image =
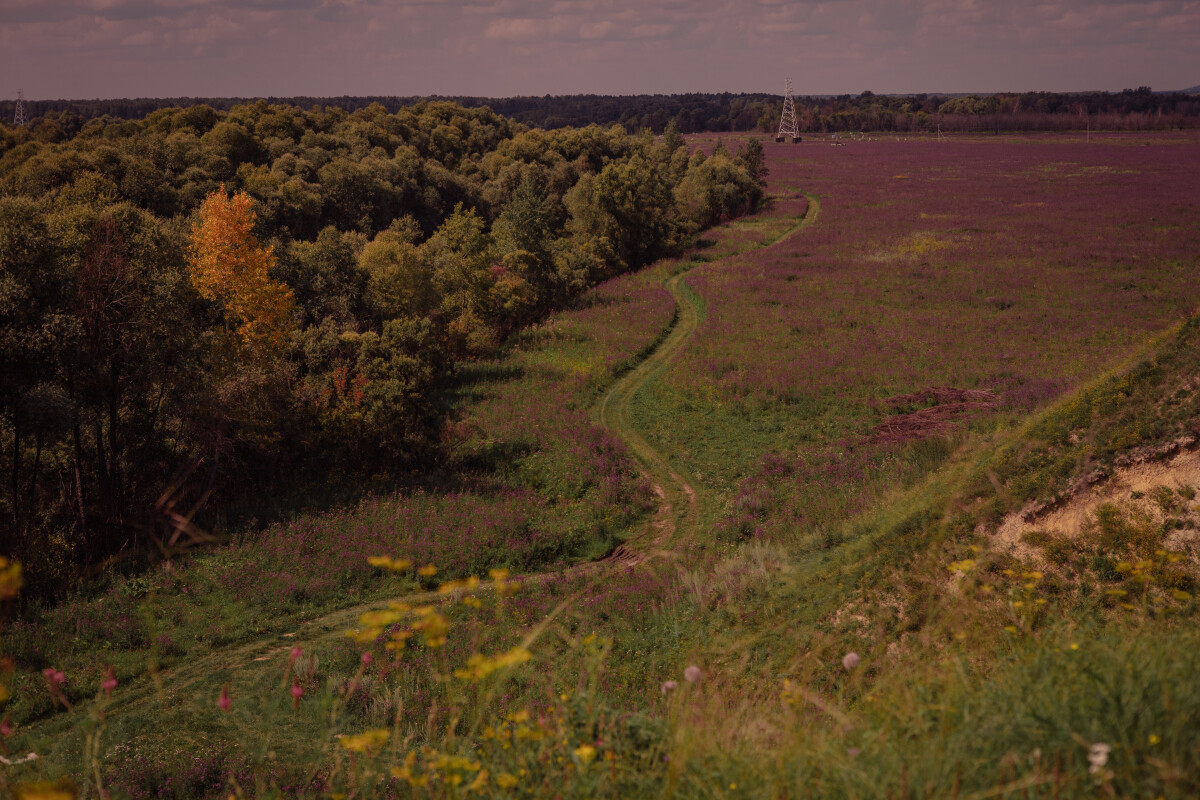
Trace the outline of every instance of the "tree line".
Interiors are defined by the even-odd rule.
[[[956,95],[934,94],[878,95],[868,91],[857,94],[796,96],[801,129],[811,132],[884,131],[912,132],[941,130],[1070,130],[1088,127],[1119,130],[1195,128],[1200,122],[1200,94],[1180,92],[1155,92],[1145,86],[1116,92],[1035,92]],[[391,96],[267,98],[262,102],[312,108],[338,108],[352,113],[377,104],[391,114],[422,102],[445,101],[471,108],[486,108],[524,125],[546,129],[619,124],[632,133],[647,129],[661,135],[672,122],[679,133],[775,131],[782,108],[782,97],[765,93],[684,94],[615,96],[595,95],[528,96],[504,98],[465,97],[431,98]],[[33,136],[52,142],[73,136],[88,122],[102,117],[125,120],[141,120],[159,109],[202,105],[226,111],[255,101],[247,98],[138,98],[134,99],[26,101]],[[0,101],[0,120],[13,120],[13,101]]]
[[[531,130],[487,109],[434,100],[390,111],[376,103],[353,112],[259,102],[222,110],[203,105],[155,110],[139,121],[96,117],[63,137],[40,137],[36,130],[0,128],[0,537],[45,591],[108,559],[200,532],[196,522],[284,483],[315,484],[330,476],[427,473],[436,463],[445,389],[460,364],[493,355],[509,334],[573,300],[595,282],[669,254],[703,228],[757,207],[765,173],[761,144],[691,153],[679,133],[630,135],[620,126]]]

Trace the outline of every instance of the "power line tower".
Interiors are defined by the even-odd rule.
[[[23,95],[23,91],[18,89],[17,98],[15,103],[14,120],[14,126],[23,126],[27,124]]]
[[[791,143],[797,143],[801,141],[798,129],[795,107],[792,91],[792,80],[786,79],[784,101],[779,128],[775,138],[775,142],[784,142],[790,140]]]

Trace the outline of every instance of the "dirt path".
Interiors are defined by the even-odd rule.
[[[566,569],[520,577],[524,583],[534,584],[566,575],[595,575],[597,580],[616,568],[627,568],[668,553],[673,544],[692,538],[698,515],[697,493],[689,481],[670,467],[668,456],[654,448],[633,425],[629,414],[634,395],[664,371],[685,348],[703,316],[697,302],[683,284],[684,276],[698,264],[690,262],[685,269],[671,276],[664,285],[676,302],[676,316],[668,335],[648,357],[616,381],[598,402],[594,412],[599,423],[625,442],[644,469],[660,502],[657,511],[640,532],[600,560],[575,565]],[[183,665],[153,674],[150,680],[137,682],[115,695],[109,711],[117,713],[182,695],[201,682],[210,682],[216,671],[238,671],[279,658],[297,644],[309,652],[315,644],[342,637],[346,630],[356,628],[362,613],[381,609],[398,599],[413,604],[441,602],[448,596],[435,592],[425,592],[348,607],[303,622],[298,630],[240,644],[201,656]],[[820,206],[816,197],[806,194],[808,205],[795,224],[777,238],[750,250],[755,251],[779,245],[816,221]],[[483,581],[476,591],[489,591],[492,583]],[[49,724],[61,721],[51,717]]]

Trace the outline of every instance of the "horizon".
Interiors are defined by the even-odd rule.
[[[595,92],[495,95],[446,94],[442,93],[418,94],[354,94],[332,95],[297,94],[241,95],[153,95],[74,97],[31,97],[25,92],[21,99],[28,103],[71,103],[152,100],[287,100],[301,98],[321,99],[350,98],[356,99],[377,97],[422,100],[505,100],[578,97],[599,97],[616,98],[724,95],[745,96],[762,95],[784,97],[782,92],[729,90],[725,91],[700,91],[601,93]],[[823,92],[803,94],[792,92],[796,98],[823,98],[856,97],[868,93],[883,97],[949,97],[1042,94],[1118,94],[1123,91],[1144,88],[1140,86],[1130,86],[1117,89],[1050,90],[1046,89],[947,92],[943,91],[878,92],[867,89],[857,92]],[[1147,87],[1155,94],[1200,94],[1200,84],[1177,89],[1162,89]],[[14,101],[15,97],[0,98],[0,103]]]
[[[608,96],[705,93],[779,93],[790,74],[797,96],[856,95],[866,90],[882,95],[1116,91],[1147,85],[1167,93],[1195,87],[1200,73],[1200,6],[1189,0],[1161,0],[1152,3],[1026,2],[1002,5],[970,0],[915,0],[899,5],[876,0],[818,3],[765,0],[749,3],[683,3],[671,0],[646,5],[620,0],[594,4],[571,0],[79,0],[10,0],[0,11],[0,71],[10,80],[6,92],[24,91],[26,99],[431,96],[499,98],[600,94]]]

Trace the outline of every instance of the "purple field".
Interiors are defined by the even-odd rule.
[[[1031,408],[1121,362],[1151,335],[1196,309],[1200,224],[1200,147],[1194,138],[1109,136],[1084,140],[1048,137],[894,141],[766,145],[772,193],[811,192],[821,201],[818,223],[776,247],[703,266],[686,278],[707,305],[707,315],[690,346],[656,391],[646,396],[640,413],[662,448],[681,453],[685,464],[730,501],[728,512],[745,529],[794,527],[810,517],[805,502],[831,502],[825,488],[842,487],[831,513],[852,510],[868,501],[865,488],[880,471],[896,474],[895,445],[872,442],[871,433],[888,412],[886,398],[938,386],[994,390],[1003,409]]]

